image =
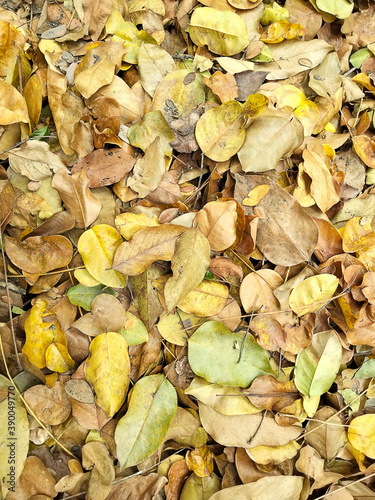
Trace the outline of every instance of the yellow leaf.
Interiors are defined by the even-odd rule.
[[[54,313],[47,309],[47,302],[39,299],[31,309],[29,317],[25,320],[25,325],[26,341],[21,351],[28,357],[29,361],[40,369],[46,367],[46,351],[49,346],[55,342],[65,347],[67,346],[67,341],[65,333],[61,327]],[[65,358],[67,361],[70,357],[68,353]],[[48,322],[43,319],[48,317]]]
[[[306,100],[305,94],[298,88],[293,85],[282,85],[272,92],[276,98],[277,102],[277,107],[280,109],[286,106],[296,109],[299,106]]]
[[[66,346],[60,343],[56,342],[52,342],[47,348],[45,352],[46,364],[47,368],[51,370],[56,372],[63,373],[74,368],[75,363],[73,359],[72,359]]]
[[[320,112],[318,107],[312,100],[306,100],[296,108],[294,112],[295,117],[302,123],[304,130],[304,135],[308,136],[312,134],[315,127],[319,120],[320,116]]]
[[[174,255],[172,256],[171,265],[173,276],[167,282],[164,289],[164,297],[168,311],[170,311],[180,302],[185,298],[188,293],[201,283],[210,264],[210,245],[208,240],[204,234],[197,228],[191,228],[181,234],[176,243]]]
[[[90,349],[90,355],[85,364],[85,372],[88,382],[93,385],[96,395],[97,404],[111,417],[120,409],[124,401],[129,386],[130,366],[127,343],[125,339],[120,333],[112,332],[108,332],[99,335],[91,342]]]
[[[186,457],[186,461],[188,468],[194,472],[198,477],[207,477],[211,475],[213,471],[213,454],[206,445],[191,451],[188,451]]]
[[[254,188],[249,192],[248,197],[243,200],[242,204],[246,206],[253,206],[257,205],[260,201],[268,192],[271,186],[267,185],[259,185]]]
[[[85,269],[76,269],[74,272],[74,276],[79,282],[81,284],[86,287],[94,287],[101,284],[100,283],[100,282],[91,276],[89,272]]]
[[[214,107],[205,112],[197,122],[195,134],[197,142],[203,153],[211,159],[220,162],[228,160],[239,151],[244,142],[246,134],[243,127],[244,121],[241,104],[234,100],[225,103],[219,106]]]
[[[270,464],[275,465],[292,458],[296,455],[298,451],[301,447],[301,445],[295,441],[291,441],[285,445],[279,446],[259,446],[246,450],[247,453],[254,462],[261,465],[265,465]]]
[[[29,122],[28,108],[24,97],[11,85],[0,79],[0,125],[8,125],[21,122],[25,123]]]
[[[237,204],[233,199],[228,201],[215,201],[207,203],[198,213],[195,218],[193,224],[200,229],[207,238],[211,246],[212,250],[220,252],[225,250],[233,245],[236,240]]]
[[[306,279],[295,287],[292,291],[289,298],[289,304],[292,310],[299,316],[301,316],[309,312],[315,313],[320,309],[325,306],[328,301],[333,297],[339,283],[339,279],[330,274],[321,274]]]
[[[356,252],[360,250],[364,247],[365,243],[365,237],[373,233],[371,224],[369,219],[365,217],[352,217],[346,224],[342,235],[343,239],[343,248],[344,252]]]
[[[208,49],[215,53],[225,56],[237,54],[246,48],[250,42],[247,33],[246,25],[238,15],[232,12],[226,11],[222,12],[212,8],[206,7],[201,8],[197,8],[193,13],[191,17],[189,32],[192,41],[199,47],[208,46]]]
[[[157,324],[157,329],[164,339],[173,344],[181,346],[185,345],[187,340],[194,332],[194,328],[187,329],[190,325],[193,326],[198,325],[201,319],[193,314],[186,313],[177,309],[175,313],[164,313]]]
[[[243,111],[242,111],[248,121],[249,118],[254,118],[260,115],[267,108],[268,102],[268,98],[260,93],[250,94],[246,100],[243,105]],[[249,123],[247,120],[247,124]]]
[[[365,415],[362,415],[353,419],[350,424],[348,431],[348,439],[351,445],[357,450],[365,455],[370,458],[375,458],[375,414],[369,414]]]
[[[129,213],[131,212],[126,212],[116,216],[115,224],[120,233],[126,240],[130,240],[134,235],[138,231],[146,227],[161,226],[156,215],[155,214],[152,218],[143,213],[139,214]]]
[[[306,34],[306,30],[300,24],[296,23],[292,24],[288,21],[278,21],[268,26],[267,31],[261,35],[260,40],[266,43],[273,44],[279,43],[286,39],[288,40],[293,39],[299,39]]]
[[[87,270],[96,280],[105,285],[117,288],[123,288],[126,284],[124,277],[117,271],[111,269],[113,262],[113,258],[117,249],[122,242],[122,238],[114,228],[106,224],[101,224],[84,232],[78,240],[78,250],[83,260],[85,266]]]
[[[185,312],[194,314],[200,317],[212,316],[220,313],[225,306],[228,298],[228,288],[223,284],[213,281],[203,280],[196,288],[187,294],[183,301],[177,304],[178,307]]]

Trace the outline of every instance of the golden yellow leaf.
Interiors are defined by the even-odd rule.
[[[185,312],[195,314],[196,316],[203,317],[215,315],[220,313],[226,304],[229,292],[227,287],[220,283],[213,281],[203,280],[196,288],[187,294],[183,301],[177,304],[178,307]]]
[[[243,205],[248,206],[253,206],[257,205],[260,201],[268,192],[271,186],[267,185],[263,185],[265,184],[257,186],[250,191],[248,195],[242,202]]]
[[[46,365],[46,351],[49,346],[55,342],[65,347],[67,346],[67,341],[65,333],[53,312],[47,309],[47,301],[43,300],[37,300],[35,304],[31,309],[29,317],[25,320],[25,325],[26,341],[22,349],[23,353],[28,357],[29,361],[39,368],[44,368]],[[43,320],[48,317],[48,322]],[[66,356],[65,360],[69,360],[68,356]]]
[[[58,342],[52,342],[47,348],[45,352],[46,365],[48,369],[56,372],[63,373],[74,368],[75,363],[73,359],[72,359],[66,346]]]
[[[85,364],[85,372],[88,382],[93,385],[96,395],[97,404],[111,417],[120,409],[124,401],[129,386],[130,374],[130,364],[128,352],[128,346],[125,339],[120,333],[112,332],[99,334],[91,343],[90,348],[90,355]]]
[[[245,140],[246,133],[243,127],[244,121],[241,104],[234,100],[225,103],[219,106],[213,107],[204,113],[197,123],[195,133],[198,144],[204,154],[214,161],[224,161],[228,160],[239,151]]]
[[[255,463],[263,465],[271,464],[274,465],[278,464],[288,459],[293,458],[301,447],[301,445],[295,441],[291,441],[285,445],[279,446],[258,446],[251,449],[246,449],[246,451],[250,457]]]
[[[289,298],[289,304],[291,308],[299,317],[309,312],[316,312],[327,304],[327,303],[334,295],[340,281],[334,275],[328,274],[322,274],[307,278],[293,289]]]
[[[135,214],[130,212],[126,212],[116,216],[115,224],[120,233],[126,240],[130,240],[134,235],[138,231],[146,227],[160,226],[157,216],[150,217],[143,213]]]
[[[11,85],[0,79],[0,125],[8,125],[21,122],[25,123],[29,122],[28,108],[24,97]]]
[[[284,39],[288,40],[293,39],[298,39],[302,37],[306,34],[306,31],[300,24],[296,23],[293,24],[288,21],[277,21],[268,26],[267,30],[261,35],[260,40],[266,43],[272,44],[281,43]]]
[[[367,414],[354,418],[351,422],[348,431],[348,439],[351,445],[357,450],[365,455],[370,458],[375,458],[375,414]]]
[[[209,7],[196,8],[191,17],[189,32],[192,41],[199,47],[208,46],[208,49],[215,53],[225,56],[230,56],[238,53],[245,49],[250,42],[247,33],[246,26],[242,19],[235,13],[227,11],[223,12]]]
[[[206,445],[191,451],[188,451],[186,457],[186,461],[188,468],[194,472],[198,477],[207,477],[211,475],[213,471],[213,454]]]
[[[106,224],[101,224],[84,232],[78,240],[78,250],[82,258],[87,271],[98,281],[103,284],[117,288],[123,288],[126,284],[124,277],[117,271],[111,269],[115,252],[122,242],[122,238],[114,228]]]
[[[295,117],[302,123],[304,130],[304,135],[308,136],[312,134],[315,127],[319,120],[320,116],[320,112],[318,106],[312,101],[307,99],[300,104],[294,112]]]

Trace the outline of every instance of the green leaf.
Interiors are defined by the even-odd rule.
[[[111,288],[101,284],[94,287],[86,287],[80,284],[72,287],[67,291],[68,298],[72,304],[76,305],[81,307],[87,311],[91,311],[92,302],[97,295],[104,293],[106,293],[117,297],[117,292]]]
[[[122,468],[133,466],[138,464],[153,454],[162,442],[166,434],[170,424],[177,411],[177,394],[171,383],[161,374],[144,377],[135,384],[132,392],[127,413],[119,420],[115,433],[115,439],[117,450],[117,457]]]
[[[127,311],[126,314],[126,319],[124,328],[120,330],[121,335],[125,338],[129,346],[132,345],[136,345],[149,341],[149,336],[147,330],[144,324],[141,320],[131,313]]]
[[[375,359],[370,359],[364,363],[363,364],[356,372],[354,376],[355,379],[366,379],[375,377]]]
[[[201,326],[188,340],[188,354],[189,362],[194,373],[210,382],[223,385],[248,387],[255,378],[261,375],[273,373],[265,350],[255,342],[250,334],[245,338],[245,332],[233,333],[220,322],[216,321],[209,321]]]
[[[332,330],[324,332],[321,332],[314,335],[311,345],[300,353],[297,357],[295,371],[295,383],[299,391],[306,396],[319,396],[329,390],[340,368],[342,353],[342,348],[337,334]]]
[[[48,125],[45,126],[45,127],[35,130],[31,135],[30,133],[30,138],[32,138],[38,140],[41,138],[50,134],[50,129]]]
[[[349,60],[353,67],[359,69],[362,65],[364,61],[371,57],[373,57],[373,53],[368,49],[366,48],[362,48],[352,54]]]
[[[211,271],[207,270],[205,274],[204,279],[211,280],[215,279],[215,277],[213,273]]]
[[[354,2],[347,0],[316,0],[316,5],[318,9],[322,11],[333,15],[340,19],[344,19],[350,16],[354,6]]]

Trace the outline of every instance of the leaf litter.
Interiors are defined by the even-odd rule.
[[[3,424],[0,433],[0,497],[12,500],[40,498],[219,500],[236,498],[300,500],[374,498],[375,262],[375,10],[372,2],[340,0],[185,0],[33,2],[10,1],[0,3],[0,227],[2,256],[0,268],[0,411]]]

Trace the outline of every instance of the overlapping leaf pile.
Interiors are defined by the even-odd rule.
[[[0,8],[0,212],[2,255],[0,286],[1,422],[6,422],[12,409],[16,430],[15,458],[9,455],[13,419],[0,427],[0,497],[10,500],[66,498],[108,499],[226,500],[235,498],[281,500],[373,498],[375,447],[375,174],[375,5],[347,0],[288,0],[278,3],[267,0],[77,0],[73,2],[13,1]]]

